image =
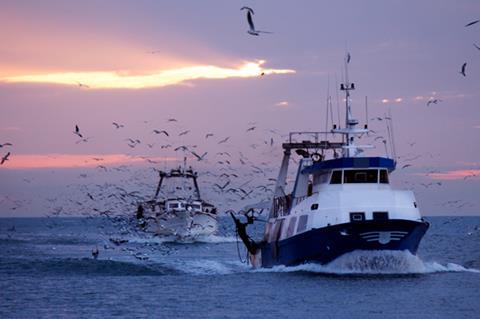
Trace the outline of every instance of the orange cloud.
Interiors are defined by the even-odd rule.
[[[170,85],[181,84],[185,81],[199,79],[223,79],[235,77],[256,77],[261,75],[276,74],[284,74],[295,73],[295,70],[285,69],[265,69],[261,66],[266,62],[263,60],[252,62],[246,62],[236,68],[228,68],[211,65],[201,65],[180,67],[173,69],[161,70],[148,74],[133,74],[108,71],[88,72],[75,72],[49,73],[32,75],[10,76],[4,77],[0,80],[7,83],[45,83],[76,86],[93,89],[136,89],[162,87]]]
[[[176,161],[176,157],[166,157],[146,158],[134,157],[122,154],[84,154],[80,155],[68,154],[49,154],[45,155],[31,154],[20,154],[18,155],[12,154],[9,159],[0,168],[14,169],[69,168],[94,167],[100,165],[106,166],[113,165],[136,164],[144,163],[149,160],[154,161]]]
[[[469,169],[465,170],[454,170],[440,173],[436,173],[422,174],[422,175],[438,180],[458,180],[471,178],[475,178],[480,176],[480,169]]]
[[[399,97],[400,98],[389,99],[385,98],[381,100],[381,103],[385,104],[390,103],[399,103],[403,102],[403,98]]]

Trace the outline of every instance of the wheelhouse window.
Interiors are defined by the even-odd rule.
[[[344,183],[378,183],[378,170],[376,169],[366,169],[364,170],[345,170],[344,173]]]
[[[336,170],[338,171],[333,171],[332,174],[330,184],[341,184],[342,182],[342,171],[340,170]]]
[[[319,184],[320,184],[328,183],[330,176],[330,172],[327,172],[325,173],[314,175],[313,183],[314,185]]]
[[[308,215],[303,215],[299,217],[299,219],[297,227],[297,233],[303,232],[305,229],[306,231],[308,219]]]
[[[383,169],[381,170],[380,171],[380,183],[388,184],[389,183],[388,174],[387,170]]]

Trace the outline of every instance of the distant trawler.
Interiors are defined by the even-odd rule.
[[[406,250],[416,255],[419,244],[430,225],[421,217],[414,195],[411,191],[395,190],[390,187],[389,178],[396,166],[396,160],[386,157],[358,157],[361,152],[371,145],[355,145],[355,138],[370,132],[367,125],[363,128],[356,128],[358,122],[352,115],[350,93],[356,87],[347,81],[339,88],[345,93],[346,109],[346,122],[344,128],[338,128],[334,125],[330,132],[300,132],[290,133],[288,142],[283,144],[284,154],[275,188],[273,201],[262,241],[256,242],[248,234],[245,228],[255,220],[251,214],[247,214],[247,222],[243,223],[232,214],[239,234],[247,248],[251,264],[255,267],[271,267],[277,265],[293,266],[305,263],[315,263],[326,264],[344,254],[357,250]],[[300,161],[292,193],[286,195],[285,190],[289,161],[292,150],[302,157]],[[339,134],[343,137],[339,143],[319,139],[328,134]],[[329,154],[332,158],[326,159]]]
[[[210,235],[216,232],[218,228],[217,221],[217,211],[215,207],[201,199],[197,179],[198,175],[191,167],[187,169],[185,163],[184,166],[173,169],[168,173],[159,170],[159,182],[153,199],[139,205],[136,214],[138,226],[147,231],[152,232],[160,236],[174,236],[180,240],[188,240],[195,239],[200,236],[205,236]]]

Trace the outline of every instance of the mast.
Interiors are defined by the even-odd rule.
[[[340,90],[345,92],[345,105],[346,109],[345,120],[345,128],[335,128],[330,131],[333,133],[337,133],[342,134],[345,138],[345,143],[343,147],[342,156],[345,157],[354,157],[360,153],[361,151],[360,147],[364,148],[367,147],[372,147],[368,145],[364,145],[360,146],[355,144],[355,137],[368,132],[368,128],[360,129],[355,126],[360,122],[353,117],[352,111],[352,107],[350,95],[350,91],[355,90],[355,85],[349,81],[348,72],[348,65],[350,61],[350,54],[348,53],[345,59],[345,82],[340,84]]]

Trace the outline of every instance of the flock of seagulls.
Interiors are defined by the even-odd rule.
[[[225,150],[217,153],[207,158],[208,151],[200,152],[196,151],[197,145],[178,145],[173,140],[160,146],[161,150],[171,149],[175,152],[181,152],[192,155],[196,161],[214,163],[218,174],[208,171],[201,173],[201,177],[207,179],[203,183],[211,188],[212,194],[217,194],[220,199],[226,199],[226,205],[249,199],[261,201],[271,192],[275,182],[274,171],[271,167],[272,161],[276,159],[274,154],[279,150],[275,149],[274,137],[261,143],[249,145],[250,149],[262,155],[267,155],[271,161],[253,162],[241,152],[234,159],[231,153]],[[54,205],[50,216],[56,216],[80,210],[84,216],[91,218],[101,216],[116,224],[126,233],[132,233],[132,228],[121,213],[131,214],[130,209],[136,206],[138,202],[142,202],[149,199],[147,194],[151,193],[152,185],[145,183],[145,179],[152,171],[158,171],[157,167],[150,167],[146,170],[132,171],[132,168],[124,165],[115,167],[100,164],[96,167],[102,174],[109,173],[123,173],[131,176],[121,180],[122,187],[110,183],[96,184],[80,184],[69,186],[79,188],[87,198],[81,199],[69,199],[68,207],[59,203],[59,198],[47,199]],[[254,36],[273,33],[256,29],[253,19],[255,13],[252,8],[244,6],[240,10],[246,12],[246,18],[248,25],[248,34]],[[92,137],[84,137],[77,123],[74,128],[73,134],[80,138],[76,143],[87,143]],[[175,136],[164,129],[154,129],[149,132],[165,139]],[[138,138],[126,138],[128,146],[133,149],[142,145],[142,141]],[[216,148],[220,145],[228,146],[231,136],[217,140]],[[257,125],[250,125],[246,128],[245,133],[251,133],[259,130]],[[441,182],[420,183],[425,188],[433,186],[442,186]],[[118,246],[128,242],[120,239],[110,238],[111,242]],[[466,78],[467,61],[461,65],[460,74]],[[183,130],[176,135],[185,139],[192,130]],[[0,166],[8,161],[11,153],[7,152],[1,159]],[[124,124],[111,122],[116,131],[125,128]],[[426,105],[439,104],[443,100],[431,98]],[[405,163],[414,159],[405,159],[401,169],[412,167],[413,163]],[[215,137],[215,133],[209,132],[203,137],[206,141]],[[99,255],[98,246],[92,252],[92,258],[97,259]],[[147,157],[143,157],[147,163],[158,164],[159,162]],[[167,118],[166,122],[172,124],[179,123],[176,118]],[[256,185],[256,181],[260,178],[269,182],[265,184]],[[386,138],[379,136],[374,139],[385,144]],[[77,82],[79,88],[91,88],[86,84]],[[480,22],[476,20],[464,25],[470,27]],[[0,144],[0,148],[12,146],[11,142]],[[150,149],[155,147],[156,143],[145,143]],[[90,174],[81,174],[79,178],[88,179]],[[350,64],[351,56],[349,52],[346,57],[346,62]],[[388,118],[376,117],[371,120],[382,121]],[[460,201],[449,201],[448,204],[458,204]],[[102,164],[102,158],[92,158]],[[140,254],[137,259],[149,259]],[[480,51],[479,46],[474,43],[474,47]],[[153,55],[159,51],[151,51]],[[415,143],[409,144],[412,148]],[[272,134],[277,132],[269,130]],[[105,249],[110,249],[106,244]]]

